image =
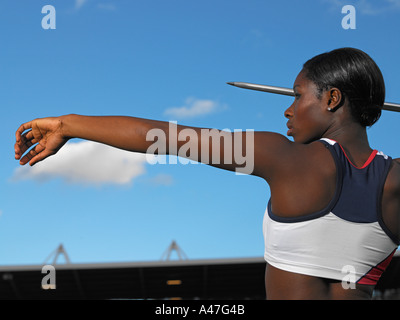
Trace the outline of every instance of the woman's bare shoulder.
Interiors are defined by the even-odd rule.
[[[400,180],[400,158],[396,158],[395,160],[394,158],[393,165],[391,170]]]
[[[395,160],[394,158],[393,165],[394,163],[392,170],[395,175],[398,178],[399,182],[399,186],[400,184],[400,158],[396,158]]]
[[[400,158],[396,158],[398,159],[394,159],[393,164],[389,172],[386,185],[389,190],[393,193],[398,194],[400,193]]]
[[[294,142],[280,134],[268,132],[257,132],[255,136],[255,166],[257,175],[264,177],[267,181],[271,180],[272,176],[281,176],[281,174],[297,174],[313,167],[315,170],[315,166],[321,163],[326,163],[331,157],[329,152],[322,143],[316,141],[309,144],[303,144]]]

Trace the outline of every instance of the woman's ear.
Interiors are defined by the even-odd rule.
[[[327,91],[327,97],[326,95],[327,103],[327,110],[333,112],[337,111],[343,104],[344,102],[344,97],[339,89],[335,88],[332,88]]]

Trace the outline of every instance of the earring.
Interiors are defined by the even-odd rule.
[[[328,105],[330,105],[332,100],[330,99],[329,98]],[[332,111],[332,108],[330,107],[327,108],[328,111]]]

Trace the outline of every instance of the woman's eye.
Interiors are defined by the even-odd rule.
[[[300,94],[297,93],[294,95],[296,100],[298,100],[300,98]]]

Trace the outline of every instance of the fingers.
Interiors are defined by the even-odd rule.
[[[32,166],[46,158],[51,155],[53,154],[51,153],[44,149],[45,150],[40,151],[40,149],[34,151],[38,154],[37,155],[33,157],[29,163],[30,166]],[[38,145],[37,148],[42,146]]]
[[[22,157],[22,156],[33,144],[30,142],[26,142],[28,143],[20,144],[16,143],[14,147],[15,155],[15,159],[18,160]]]
[[[45,149],[46,148],[39,144],[33,148],[28,152],[24,155],[20,161],[20,164],[23,165],[27,164],[29,161],[29,165],[32,166],[45,158],[50,155]]]
[[[16,142],[14,147],[15,151],[15,159],[20,160],[20,164],[24,165],[28,163],[32,166],[38,162],[56,153],[61,146],[57,148],[52,148],[48,146],[48,139],[56,130],[48,123],[42,119],[36,119],[21,125],[16,132]]]
[[[27,130],[32,128],[32,121],[22,124],[17,130],[16,133],[16,141],[19,142],[21,141],[22,136],[23,132]]]
[[[15,159],[18,160],[22,157],[27,150],[39,142],[39,140],[35,138],[32,130],[34,120],[23,124],[17,129],[16,134],[16,142],[14,147],[15,153]],[[24,157],[24,161],[20,161],[21,164],[26,164],[26,159],[28,159]],[[35,156],[31,154],[27,156],[30,157]],[[34,152],[33,150],[32,153]]]
[[[19,140],[15,143],[15,148],[14,146],[15,152],[15,159],[20,159],[23,154],[30,148],[34,145],[39,142],[39,141],[35,139],[31,131],[19,136]]]
[[[22,150],[21,148],[17,154],[17,150],[18,146],[16,146],[16,158],[17,160],[20,159],[20,163],[21,165],[25,165],[27,163],[37,155],[37,153],[35,150],[35,148],[33,148],[22,157],[22,155],[29,149],[28,145],[30,144],[24,144]]]

